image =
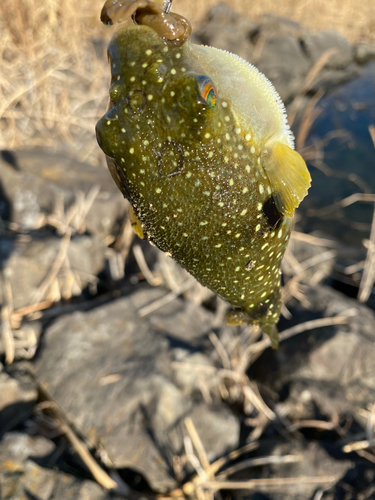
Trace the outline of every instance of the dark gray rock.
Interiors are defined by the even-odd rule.
[[[89,437],[92,444],[101,444],[116,468],[132,467],[144,474],[153,488],[163,492],[176,486],[170,471],[173,457],[183,453],[183,436],[187,433],[182,420],[189,415],[197,427],[208,454],[212,459],[237,446],[239,435],[239,423],[219,400],[214,401],[212,407],[202,407],[202,396],[197,393],[195,380],[188,376],[184,381],[183,373],[178,367],[181,351],[186,351],[184,362],[188,361],[189,355],[196,351],[198,339],[209,329],[213,319],[213,314],[178,299],[152,314],[152,321],[138,318],[137,310],[162,296],[165,290],[144,288],[126,297],[86,313],[77,312],[59,319],[46,331],[43,348],[37,361],[37,374],[42,384],[59,403],[80,432]]]
[[[33,298],[38,288],[50,271],[61,248],[62,242],[61,238],[49,235],[33,234],[33,235],[5,236],[0,239],[0,265],[3,269],[3,273],[9,280],[12,290],[14,310],[34,302]],[[69,278],[70,294],[77,295],[105,268],[105,244],[98,238],[93,236],[77,235],[71,239],[67,251],[65,263],[57,277],[62,291],[67,284],[65,279]],[[0,274],[0,304],[4,302],[2,281],[2,277]],[[39,299],[48,298],[48,292],[46,297],[39,297]]]
[[[293,37],[299,40],[303,37],[310,34],[310,30],[299,23],[290,19],[268,13],[266,13],[261,16],[259,20],[260,32],[263,37],[279,37],[284,36],[289,37]]]
[[[323,68],[318,74],[315,78],[311,85],[309,89],[310,92],[314,93],[322,89],[328,90],[339,86],[349,81],[354,79],[360,75],[362,70],[360,66],[350,61],[345,67],[341,68]]]
[[[304,481],[297,481],[289,486],[269,487],[265,486],[256,488],[256,493],[244,490],[234,494],[235,498],[246,500],[256,500],[260,499],[275,500],[311,500],[315,498],[314,493],[324,490],[333,483],[340,484],[341,479],[352,465],[351,460],[336,460],[321,446],[315,442],[291,441],[287,443],[277,443],[270,453],[267,449],[267,441],[258,452],[260,456],[270,456],[275,458],[290,455],[296,457],[293,463],[270,465],[246,470],[236,475],[233,479],[239,479],[246,480],[253,477],[266,479],[271,478],[304,478]],[[315,483],[308,484],[307,477],[315,478]],[[331,482],[323,481],[327,476],[335,479]],[[322,478],[320,484],[318,478]]]
[[[51,148],[37,148],[0,152],[0,206],[2,217],[18,224],[27,229],[34,229],[38,224],[42,215],[51,214],[56,207],[56,203],[61,202],[66,209],[76,201],[79,191],[86,196],[94,186],[98,186],[100,190],[84,221],[84,229],[94,234],[104,237],[110,233],[117,220],[123,216],[126,206],[122,196],[112,180],[108,171],[102,167],[94,167],[89,164],[80,162],[69,155],[66,151],[58,152]]]
[[[363,42],[354,47],[354,57],[356,61],[360,64],[366,64],[370,62],[375,60],[375,43],[373,42]]]
[[[344,68],[352,61],[353,55],[353,50],[351,44],[344,37],[334,30],[326,30],[313,35],[308,35],[303,38],[303,47],[306,53],[314,65],[327,51],[334,51],[325,66],[329,68],[337,68],[335,69]]]
[[[222,2],[211,8],[205,20],[198,30],[195,31],[193,35],[195,42],[211,46],[234,53],[246,59],[252,51],[252,46],[251,37],[257,33],[258,25],[249,19],[243,16],[229,7],[229,6]]]
[[[20,433],[8,433],[0,442],[0,496],[2,500],[25,500],[33,498],[40,500],[59,500],[63,499],[82,500],[104,500],[110,497],[94,482],[82,480],[56,470],[44,468],[37,464],[38,460],[52,453],[55,448],[54,443],[42,437],[33,437]]]
[[[275,86],[281,97],[284,101],[288,101],[299,92],[306,76],[310,68],[310,63],[306,58],[297,39],[291,36],[277,36],[272,37],[266,37],[262,42],[260,53],[257,57],[257,61],[253,61],[261,72],[267,76]]]
[[[350,299],[338,292],[326,286],[317,286],[313,288],[302,286],[304,297],[309,303],[309,311],[304,310],[300,305],[292,304],[290,309],[294,317],[292,321],[300,323],[307,319],[321,316],[330,317],[337,315],[348,315],[347,324],[326,327],[308,331],[282,343],[276,353],[266,352],[259,362],[267,365],[267,372],[261,371],[275,391],[287,390],[289,395],[285,401],[288,417],[292,422],[302,419],[315,419],[322,415],[328,420],[335,414],[350,414],[362,426],[366,427],[366,420],[361,414],[360,410],[372,405],[375,398],[375,372],[373,360],[375,355],[375,316],[374,312],[354,299]]]
[[[37,398],[37,393],[36,389],[29,379],[22,377],[18,380],[9,375],[5,372],[0,372],[0,439],[9,430],[15,427],[20,423],[31,415],[34,404]]]

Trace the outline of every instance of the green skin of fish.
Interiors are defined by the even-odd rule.
[[[191,50],[190,40],[181,46],[165,40],[147,26],[125,27],[116,33],[109,46],[109,56],[112,72],[109,110],[97,124],[98,143],[106,155],[110,171],[117,185],[130,202],[141,225],[144,237],[168,254],[205,286],[211,289],[234,307],[228,318],[231,323],[245,322],[260,326],[275,342],[277,335],[275,325],[279,318],[281,305],[280,288],[280,265],[290,235],[292,219],[281,214],[275,206],[272,187],[264,170],[257,144],[252,142],[253,130],[240,129],[230,102],[221,100],[219,91],[216,107],[211,107],[202,96],[199,88],[197,75],[206,75],[205,68],[196,63],[193,68],[189,66],[189,58],[184,52]]]

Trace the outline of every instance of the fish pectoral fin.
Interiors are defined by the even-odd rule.
[[[311,185],[311,177],[305,162],[300,154],[285,144],[278,141],[267,147],[267,153],[263,155],[262,164],[270,182],[273,195],[277,208],[281,214],[288,217],[292,217],[296,209],[307,194],[308,190]]]
[[[134,210],[130,204],[129,206],[129,211],[128,209],[129,215],[129,219],[133,228],[133,229],[137,236],[138,236],[142,239],[146,239],[143,233],[141,223],[135,213]]]
[[[229,311],[226,315],[226,320],[228,325],[231,326],[242,326],[249,323],[249,317],[247,313],[243,311],[239,310],[231,310],[233,311]]]

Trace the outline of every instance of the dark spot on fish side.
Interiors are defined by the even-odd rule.
[[[282,215],[278,210],[274,199],[272,195],[266,201],[263,206],[262,211],[266,218],[268,223],[272,229],[277,229],[279,226],[282,220]]]
[[[184,153],[183,149],[180,144],[173,140],[171,141],[165,141],[159,151],[154,151],[157,157],[157,163],[159,175],[164,178],[165,177],[171,177],[180,174],[183,168],[184,164]]]
[[[125,98],[125,102],[127,107],[131,114],[141,114],[144,110],[146,106],[147,102],[147,96],[145,90],[133,90],[129,92]]]

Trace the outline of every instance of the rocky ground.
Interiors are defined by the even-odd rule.
[[[282,339],[278,352],[270,350],[268,341],[250,328],[225,326],[226,306],[158,250],[133,236],[125,203],[105,168],[77,161],[61,143],[55,147],[2,151],[0,161],[0,302],[1,306],[0,367],[0,500],[97,499],[179,497],[266,500],[375,499],[374,445],[375,405],[375,315],[373,310],[371,242],[348,245],[321,233],[304,234],[297,222],[284,263],[284,311],[279,325]],[[375,60],[375,44],[351,45],[334,31],[313,34],[294,22],[269,15],[256,24],[219,3],[195,35],[195,41],[230,50],[254,63],[271,79],[285,101],[299,134],[303,133],[304,111],[317,92],[328,91],[361,74],[365,65]]]

